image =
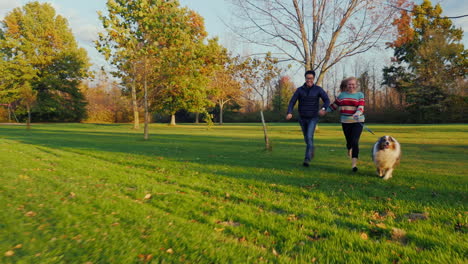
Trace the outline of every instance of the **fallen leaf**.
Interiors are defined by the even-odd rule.
[[[9,257],[13,256],[15,253],[14,251],[10,250],[6,252],[5,252],[4,256]]]
[[[311,262],[313,263],[316,262],[316,258],[314,258],[316,257],[312,258]]]
[[[217,232],[221,232],[225,230],[225,228],[215,228],[213,229]]]
[[[22,248],[23,245],[21,244],[16,245],[14,248],[17,249]]]
[[[146,194],[144,198],[146,200],[148,200],[152,198],[152,195],[150,194]]]
[[[171,254],[175,253],[174,252],[172,248],[168,248],[170,249],[166,250],[167,253]]]
[[[376,224],[376,226],[382,229],[385,229],[386,227],[387,226],[383,223],[380,223]]]
[[[278,256],[279,255],[275,249],[273,247],[272,251],[273,255]]]
[[[420,220],[424,220],[428,219],[429,213],[425,212],[423,213],[411,213],[407,215],[404,216],[408,217],[408,219],[410,222]]]
[[[239,222],[229,221],[226,221],[218,223],[225,226],[240,226],[240,223]]]
[[[365,233],[361,233],[360,236],[363,240],[368,240],[368,235]]]
[[[141,261],[149,262],[153,257],[153,255],[151,254],[146,254],[148,255],[143,254],[139,254],[138,257]]]
[[[401,229],[396,228],[392,228],[391,235],[392,240],[402,242],[400,243],[404,243],[406,240],[406,231]]]
[[[30,211],[26,213],[25,216],[32,217],[36,216],[38,214],[32,211]]]
[[[77,195],[73,192],[70,192],[69,197],[71,198],[75,198],[76,196]]]
[[[290,221],[294,221],[298,220],[298,217],[296,215],[292,214],[288,216],[287,220]]]

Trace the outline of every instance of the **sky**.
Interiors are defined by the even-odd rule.
[[[97,33],[103,29],[98,18],[97,11],[101,11],[105,13],[106,7],[106,0],[81,0],[77,1],[67,0],[37,0],[40,2],[49,2],[56,10],[56,12],[66,18],[80,46],[86,49],[93,65],[93,69],[98,69],[102,66],[106,66],[107,64],[103,56],[98,53],[94,47],[93,42],[97,37]],[[231,16],[229,0],[179,0],[182,6],[186,6],[191,9],[199,13],[205,20],[205,27],[210,37],[219,37],[219,42],[229,50],[241,53],[250,50],[254,48],[236,41],[226,24],[234,18]],[[468,1],[464,0],[433,0],[432,3],[440,3],[444,12],[443,15],[450,16],[458,16],[468,14]],[[0,20],[14,8],[19,7],[31,1],[25,0],[0,0]],[[468,46],[468,17],[452,20],[457,27],[461,27],[465,31],[463,42],[466,49]],[[297,72],[288,74],[292,75],[296,74],[303,75]]]

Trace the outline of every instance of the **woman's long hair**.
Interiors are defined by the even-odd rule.
[[[347,83],[352,80],[355,80],[357,84],[358,81],[357,78],[353,77],[349,77],[344,79],[341,82],[340,87],[340,91],[343,92],[347,92]]]

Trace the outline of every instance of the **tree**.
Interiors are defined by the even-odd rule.
[[[286,113],[290,98],[291,98],[294,93],[295,89],[295,85],[294,84],[291,80],[289,76],[282,76],[279,80],[274,91],[273,100],[272,98],[272,103],[274,111],[275,111],[282,114]]]
[[[106,55],[116,67],[127,75],[129,80],[139,80],[144,93],[145,119],[145,139],[148,138],[149,111],[158,111],[172,115],[172,123],[175,124],[175,113],[180,109],[188,109],[200,102],[197,98],[206,97],[203,92],[207,79],[203,74],[201,68],[204,64],[203,49],[208,47],[204,43],[207,34],[204,28],[203,19],[196,13],[186,8],[181,8],[178,1],[142,0],[131,1],[117,0],[111,0],[107,2],[109,14],[107,16],[99,15],[106,30],[99,38],[96,44],[100,51]],[[140,65],[140,70],[135,70],[135,65]]]
[[[240,63],[239,80],[244,88],[253,91],[259,98],[261,120],[264,132],[265,148],[267,150],[272,150],[272,146],[268,136],[264,115],[264,110],[266,103],[266,99],[267,91],[270,90],[273,82],[281,73],[281,69],[277,65],[279,60],[272,58],[270,53],[267,53],[263,59],[248,57]]]
[[[205,42],[207,34],[204,27],[203,18],[195,12],[181,7],[179,17],[181,21],[175,23],[181,28],[178,32],[178,37],[181,39],[171,47],[171,52],[166,55],[168,67],[164,67],[161,71],[162,73],[164,86],[158,96],[159,103],[156,109],[160,112],[171,115],[171,125],[175,125],[175,113],[180,110],[184,109],[194,112],[206,111],[206,107],[210,104],[206,88],[210,77],[216,68],[220,65],[218,57],[223,56],[224,48],[219,45],[216,38],[208,40],[206,45]]]
[[[27,116],[27,129],[30,129],[31,119],[31,109],[37,98],[37,91],[34,91],[31,86],[29,82],[26,82],[21,86],[19,91],[21,104],[26,108]]]
[[[394,49],[395,64],[383,70],[388,83],[398,83],[393,80],[406,80],[400,86],[406,93],[406,100],[410,104],[409,108],[420,121],[431,122],[443,121],[442,113],[447,111],[447,106],[451,104],[449,100],[450,95],[454,93],[453,87],[461,80],[466,80],[468,69],[468,52],[461,42],[464,30],[454,27],[450,19],[441,16],[442,10],[439,4],[433,7],[430,1],[425,0],[419,5],[414,5],[410,15],[406,10],[402,10],[400,17],[395,20],[394,24],[398,25],[398,34],[396,40],[388,45]]]
[[[26,121],[28,130],[30,128],[31,118],[31,108],[35,101],[36,100],[37,92],[32,90],[31,81],[35,76],[36,72],[34,68],[21,56],[13,56],[10,48],[8,47],[13,47],[17,45],[11,45],[12,40],[6,40],[1,33],[0,36],[0,45],[3,49],[0,49],[0,57],[4,58],[0,62],[0,74],[2,77],[0,80],[0,102],[8,106],[8,110],[10,113],[12,105],[25,106],[27,115]]]
[[[95,79],[93,83],[87,82],[83,82],[79,85],[81,90],[85,96],[88,103],[86,108],[87,110],[87,117],[83,122],[96,123],[107,123],[128,122],[132,120],[132,116],[131,97],[126,96],[118,85],[116,81],[111,81],[105,73],[101,72]]]
[[[242,93],[241,88],[239,81],[235,79],[236,74],[236,70],[239,70],[239,65],[235,64],[238,62],[238,58],[232,58],[226,55],[224,58],[224,62],[221,67],[218,68],[211,77],[208,87],[209,87],[209,92],[211,95],[211,100],[216,103],[219,107],[220,114],[219,119],[219,124],[222,125],[223,123],[223,117],[224,107],[228,104],[234,102],[239,99]]]
[[[54,9],[51,5],[46,3],[31,2],[20,8],[16,8],[5,16],[2,22],[3,30],[3,38],[1,42],[1,49],[5,51],[4,58],[10,69],[20,64],[27,65],[32,68],[28,72],[34,72],[33,76],[28,78],[30,83],[23,86],[24,91],[28,90],[27,86],[29,85],[34,92],[30,95],[37,93],[37,102],[31,110],[31,114],[36,120],[53,121],[79,121],[84,118],[86,101],[78,88],[78,83],[87,75],[88,59],[84,48],[79,48],[65,18],[56,14]]]
[[[395,90],[398,94],[399,98],[399,104],[401,108],[403,108],[405,99],[406,93],[411,82],[414,77],[411,73],[407,71],[405,67],[400,65],[392,65],[383,68],[383,80],[382,84],[386,85],[391,88]]]
[[[388,31],[394,11],[386,5],[386,0],[338,0],[334,1],[314,0],[278,0],[274,1],[264,0],[232,0],[241,25],[234,26],[234,31],[244,39],[249,42],[272,48],[279,52],[279,61],[293,61],[300,64],[307,70],[315,70],[318,74],[316,83],[320,85],[327,71],[343,59],[358,54],[363,53],[377,45],[382,35]]]

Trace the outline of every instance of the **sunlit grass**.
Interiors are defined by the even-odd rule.
[[[304,145],[298,124],[270,124],[269,129],[273,144],[273,152],[264,151],[261,125],[254,124],[230,124],[209,129],[202,125],[181,125],[174,127],[158,124],[151,125],[150,141],[143,141],[142,131],[132,131],[129,125],[60,124],[35,125],[29,132],[22,126],[0,126],[0,205],[0,263],[247,263],[309,263],[315,261],[321,263],[462,263],[467,261],[467,186],[466,165],[468,150],[467,125],[368,125],[378,136],[363,131],[361,141],[361,157],[358,174],[351,173],[351,165],[346,155],[341,127],[337,124],[321,124],[316,136],[317,154],[310,168],[301,167]],[[377,137],[387,134],[397,137],[403,147],[403,158],[392,179],[384,181],[376,177],[369,152]]]

